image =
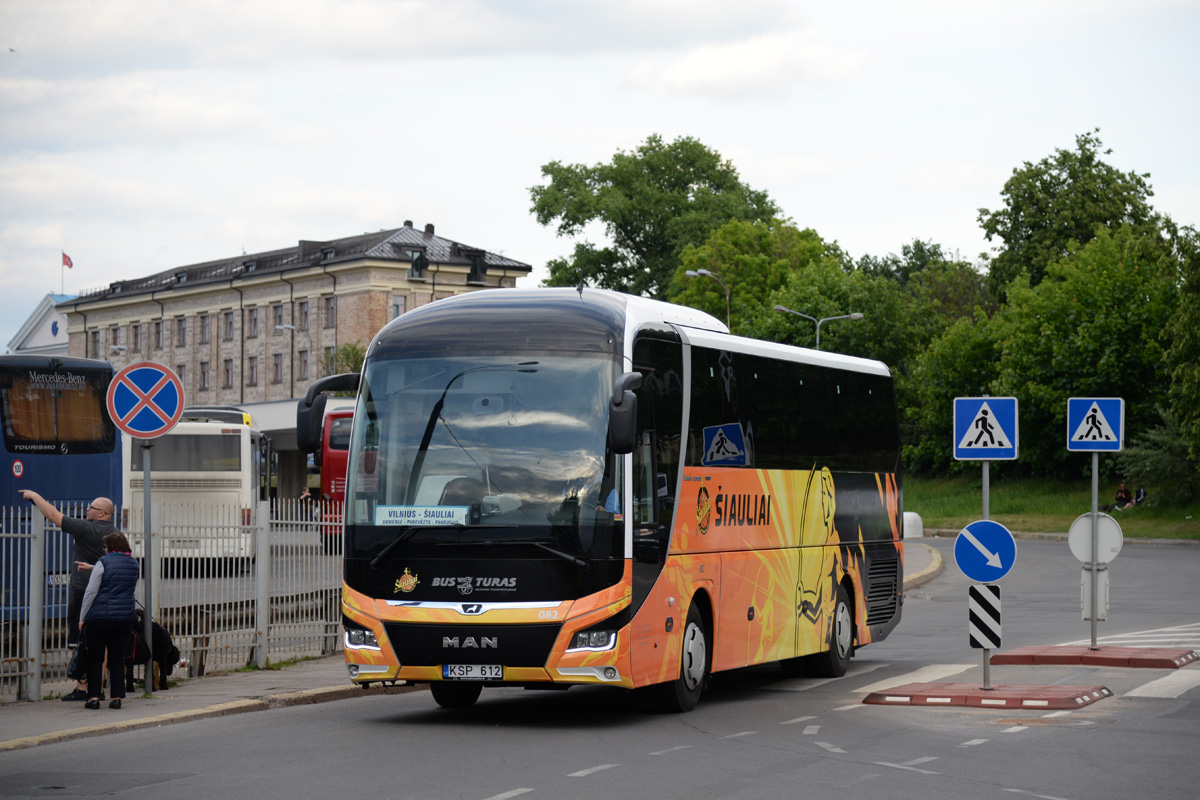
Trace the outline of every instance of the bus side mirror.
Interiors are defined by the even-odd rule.
[[[300,451],[306,453],[319,452],[321,448],[322,430],[324,412],[327,401],[327,392],[357,392],[359,385],[360,375],[356,373],[345,373],[326,377],[312,383],[309,387],[305,397],[300,401],[297,407],[296,429],[297,445]]]
[[[636,443],[637,401],[634,391],[641,386],[643,375],[638,372],[629,372],[619,375],[615,382],[613,395],[610,402],[608,449],[617,454],[627,454],[632,452]]]

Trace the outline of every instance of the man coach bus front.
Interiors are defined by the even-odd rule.
[[[733,366],[718,363],[736,353],[745,375],[777,372],[777,355],[810,352],[731,337],[717,320],[696,310],[600,290],[486,290],[432,303],[394,319],[370,344],[361,376],[334,376],[314,383],[298,412],[298,440],[303,450],[319,445],[324,392],[358,387],[346,492],[343,608],[346,661],[352,680],[428,682],[436,702],[449,708],[473,704],[484,686],[560,687],[580,683],[632,688],[655,686],[666,706],[682,711],[695,706],[709,672],[777,659],[794,666],[806,655],[842,672],[853,647],[884,636],[898,620],[899,509],[894,400],[886,369],[874,362],[820,354],[815,369],[843,380],[808,383],[836,388],[846,402],[840,412],[828,411],[835,394],[821,395],[820,415],[863,416],[857,392],[871,393],[884,433],[872,465],[832,449],[830,458],[854,461],[846,483],[856,495],[855,530],[833,540],[836,469],[780,455],[792,445],[779,431],[757,431],[789,401],[775,382],[756,419],[739,419],[732,391]],[[714,430],[723,436],[720,456],[706,457]],[[729,351],[689,345],[692,340],[715,343]]]

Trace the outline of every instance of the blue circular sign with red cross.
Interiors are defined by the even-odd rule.
[[[184,391],[179,377],[169,368],[153,362],[140,362],[124,368],[112,379],[107,394],[107,409],[115,425],[122,431],[135,438],[144,439],[156,438],[169,432],[181,418],[184,406]]]

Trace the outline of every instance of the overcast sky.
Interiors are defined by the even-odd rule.
[[[931,240],[970,259],[989,247],[977,224],[977,209],[1001,207],[1000,191],[1013,168],[1073,147],[1076,135],[1099,127],[1113,167],[1151,173],[1155,207],[1182,224],[1200,225],[1200,4],[1193,0],[1023,0],[984,4],[953,0],[802,2],[759,0],[191,0],[187,2],[0,0],[0,350],[47,292],[84,290],[178,266],[392,227],[432,222],[445,237],[541,267],[574,247],[534,220],[528,191],[548,161],[595,164],[639,145],[649,134],[694,137],[732,161],[748,185],[767,192],[798,226],[813,228],[855,256],[888,254],[914,239]],[[75,261],[62,283],[60,250]]]

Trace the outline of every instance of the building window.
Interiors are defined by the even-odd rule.
[[[110,328],[109,335],[109,339],[110,351],[115,352],[118,345],[120,344],[119,339],[119,328],[115,326]]]
[[[91,341],[90,354],[92,358],[100,358],[100,330],[94,330],[90,332]]]
[[[332,346],[326,346],[324,349],[324,354],[323,358],[324,362],[323,366],[329,375],[338,373],[338,369],[336,361],[336,348]]]
[[[277,353],[272,355],[272,383],[281,383],[283,379],[283,357],[281,353]]]
[[[408,274],[408,279],[424,280],[426,276],[426,271],[429,265],[429,261],[423,252],[418,250],[406,250],[406,254],[411,260],[411,265]]]
[[[276,305],[272,307],[273,327],[276,333],[282,333],[277,329],[284,324],[283,305]]]
[[[251,386],[257,385],[258,359],[256,356],[251,356],[247,358],[247,368],[246,385]]]
[[[184,386],[186,394],[186,364],[177,364],[175,370],[176,374],[179,378],[181,383]]]
[[[233,359],[225,359],[223,363],[223,388],[231,388],[233,384]]]
[[[231,310],[223,312],[224,334],[224,340],[229,341],[233,340],[235,331],[234,314]]]
[[[153,345],[156,350],[161,350],[163,346],[163,324],[161,320],[153,322]]]
[[[297,308],[297,327],[302,330],[307,330],[309,326],[309,305],[308,301],[299,301]]]
[[[210,362],[206,361],[202,361],[200,365],[199,390],[204,391],[209,389],[210,371]]]
[[[298,352],[298,378],[301,380],[308,380],[309,376],[309,352],[306,350],[302,350]]]
[[[393,313],[393,319],[406,312],[407,296],[402,294],[395,294],[393,297],[392,309]]]
[[[337,317],[336,313],[337,309],[335,296],[324,297],[325,323],[325,328],[334,328],[337,324]]]
[[[140,352],[142,348],[142,326],[139,324],[133,324],[131,327],[131,350],[134,352]]]
[[[175,345],[178,347],[186,346],[186,335],[187,331],[186,320],[185,318],[176,318],[176,338]]]
[[[206,314],[199,317],[199,342],[202,344],[206,344],[210,342],[211,321],[209,315]]]
[[[247,311],[246,334],[246,338],[253,338],[258,336],[258,308],[251,308]]]

